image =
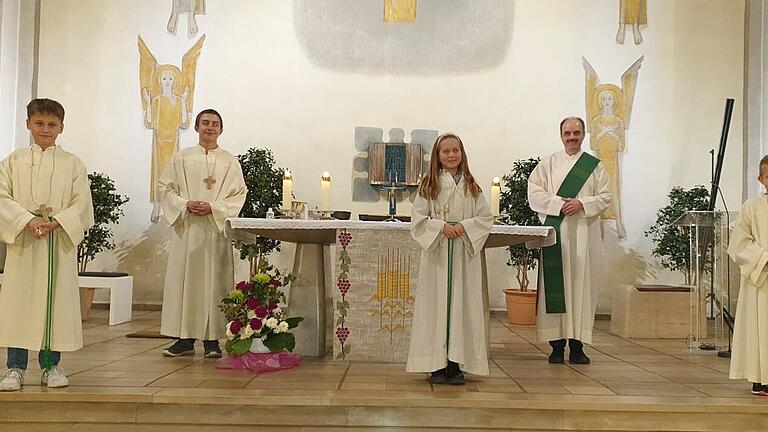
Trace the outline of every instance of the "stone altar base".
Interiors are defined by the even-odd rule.
[[[686,338],[693,335],[695,341],[707,336],[707,328],[704,303],[704,298],[699,298],[699,306],[697,311],[696,304],[691,302],[691,288],[659,285],[621,285],[614,292],[610,331],[624,338]],[[695,320],[698,315],[698,326]]]

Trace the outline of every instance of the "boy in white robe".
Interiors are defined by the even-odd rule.
[[[218,138],[223,130],[222,118],[216,110],[206,109],[199,113],[195,122],[195,129],[199,135],[199,145],[181,150],[176,154],[160,179],[158,188],[161,198],[162,211],[173,230],[165,281],[160,333],[178,338],[176,342],[163,352],[163,356],[172,357],[193,354],[195,341],[202,338],[205,358],[218,358],[222,356],[218,340],[225,337],[226,319],[219,309],[219,303],[234,286],[233,251],[232,242],[224,236],[226,218],[237,216],[245,202],[247,191],[240,164],[236,157],[218,146]]]
[[[86,168],[77,157],[56,145],[56,139],[63,130],[64,109],[58,102],[47,99],[35,99],[28,104],[26,125],[34,142],[30,148],[17,150],[0,163],[0,241],[8,244],[3,283],[0,293],[0,346],[8,347],[7,369],[0,383],[0,391],[15,391],[21,388],[28,361],[28,350],[38,351],[42,374],[41,382],[48,387],[66,387],[70,382],[59,366],[62,351],[75,351],[83,347],[77,268],[77,246],[84,237],[84,232],[93,225],[93,208]],[[43,353],[47,344],[50,348],[49,357]],[[52,312],[48,313],[49,290]]]
[[[745,202],[742,207],[734,227],[728,250],[729,255],[739,267],[741,272],[741,288],[739,293],[734,328],[729,378],[734,379],[746,379],[752,383],[752,393],[761,396],[768,396],[768,239],[768,195],[762,194]],[[758,179],[768,192],[768,156],[764,156],[760,162]]]
[[[462,369],[476,375],[489,375],[486,333],[486,311],[482,287],[482,250],[493,223],[488,204],[470,171],[463,145],[457,135],[445,134],[438,137],[433,147],[429,173],[423,178],[412,211],[411,235],[422,248],[418,289],[416,298],[407,365],[407,372],[431,372],[430,383],[460,385],[465,383]]]

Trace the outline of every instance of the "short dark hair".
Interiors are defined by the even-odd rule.
[[[560,123],[559,130],[560,128],[560,133],[562,133],[563,126],[566,121],[571,120],[576,120],[580,123],[582,131],[583,132],[585,132],[585,125],[584,120],[579,117],[573,116],[569,117],[567,117],[563,119]]]
[[[205,109],[199,112],[195,120],[195,128],[196,130],[199,126],[200,119],[203,114],[211,114],[216,115],[219,119],[219,120],[222,132],[223,130],[223,121],[222,117],[219,112],[214,109],[208,108],[210,109]]]
[[[767,167],[768,167],[768,155],[766,155],[762,157],[759,164],[759,174],[762,175],[763,169]]]
[[[27,113],[27,119],[29,119],[35,114],[48,114],[56,116],[62,123],[64,121],[65,111],[62,105],[58,102],[50,99],[41,98],[31,100],[26,107]]]

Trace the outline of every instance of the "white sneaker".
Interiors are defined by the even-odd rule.
[[[69,381],[64,372],[57,366],[54,366],[48,371],[43,372],[41,379],[42,384],[46,385],[49,388],[56,388],[65,387],[69,385]]]
[[[16,391],[20,390],[23,384],[23,377],[24,371],[20,369],[16,368],[12,368],[7,370],[3,377],[0,381],[0,391]]]

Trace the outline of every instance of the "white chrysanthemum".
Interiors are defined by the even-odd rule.
[[[280,307],[277,307],[272,311],[273,315],[280,316],[282,316],[282,311]]]
[[[251,310],[250,309],[247,313],[247,316],[248,320],[251,320],[256,317],[255,311]]]
[[[265,323],[266,326],[272,329],[275,329],[278,325],[278,321],[276,318],[272,317],[271,317],[267,319]]]
[[[275,329],[276,333],[280,333],[287,332],[289,328],[289,326],[287,322],[285,321],[281,321]]]
[[[240,334],[241,339],[245,339],[249,338],[255,334],[254,330],[249,326],[251,325],[248,325],[241,329]]]

